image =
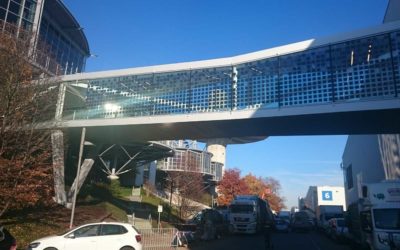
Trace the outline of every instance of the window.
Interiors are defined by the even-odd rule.
[[[102,225],[101,231],[100,235],[116,235],[123,234],[128,232],[127,229],[122,226],[118,225]]]
[[[233,204],[235,205],[231,205],[230,208],[231,213],[250,213],[254,212],[254,207],[252,205],[248,205],[242,204],[244,205]]]
[[[97,236],[98,234],[100,225],[89,225],[91,226],[86,226],[78,229],[73,232],[73,235],[78,238],[79,237],[86,237]]]
[[[353,180],[352,169],[352,165],[350,164],[346,169],[346,177],[347,189],[349,189],[353,188]]]
[[[400,209],[375,209],[373,210],[375,223],[376,228],[390,230],[399,230],[400,228]]]
[[[0,7],[2,7],[6,9],[8,5],[8,0],[0,0]]]

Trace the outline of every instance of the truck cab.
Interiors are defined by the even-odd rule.
[[[231,233],[245,233],[252,234],[256,233],[257,227],[257,208],[255,200],[234,200],[229,207],[230,211],[230,225],[229,229]]]
[[[261,199],[257,196],[251,195],[242,195],[240,196],[236,196],[229,206],[229,223],[230,221],[229,230],[232,233],[239,233],[254,234],[258,231],[262,229],[267,222],[270,221],[273,223],[273,218],[272,213],[267,202]]]
[[[361,209],[360,216],[361,226],[364,236],[366,242],[371,249],[384,250],[400,249],[400,181],[388,181],[381,183],[369,184],[363,187],[363,196],[365,196]]]

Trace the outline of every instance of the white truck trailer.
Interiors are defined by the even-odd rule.
[[[349,205],[348,209],[347,222],[350,234],[353,240],[362,246],[375,250],[387,250],[400,249],[400,180],[389,181],[391,180],[378,183],[366,184],[362,185],[362,194],[363,198],[352,201]]]
[[[272,212],[269,206],[268,202],[254,195],[238,195],[231,203],[229,207],[229,220],[230,222],[229,229],[231,233],[240,233],[253,234],[260,230],[269,223],[273,225],[273,217]]]

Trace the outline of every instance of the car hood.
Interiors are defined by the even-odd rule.
[[[52,235],[51,236],[47,236],[33,241],[34,242],[42,242],[52,240],[58,239],[62,237],[63,236]]]

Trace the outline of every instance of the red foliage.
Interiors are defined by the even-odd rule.
[[[40,75],[40,70],[35,70],[29,62],[28,54],[28,48],[24,42],[4,34],[0,34],[0,161],[0,217],[9,209],[20,209],[49,202],[53,193],[52,185],[51,146],[49,130],[37,130],[36,125],[41,121],[54,117],[54,108],[57,95],[56,88],[51,89],[49,85],[42,81],[43,84],[34,84],[32,80],[36,74]]]
[[[245,194],[249,194],[249,189],[247,185],[244,180],[240,178],[240,170],[238,169],[229,169],[225,171],[223,178],[220,182],[218,186],[218,191],[219,195],[217,201],[219,206],[220,205],[229,205],[229,204],[233,199],[235,195]]]
[[[240,176],[240,170],[236,169],[231,169],[226,171],[223,178],[218,186],[218,194],[219,192],[218,203],[220,205],[229,205],[235,195],[246,194],[258,195],[259,197],[268,201],[272,210],[279,212],[283,208],[285,208],[284,202],[284,198],[279,195],[279,192],[281,187],[279,181],[273,178],[267,178],[257,177],[251,174],[246,175],[242,179]]]

